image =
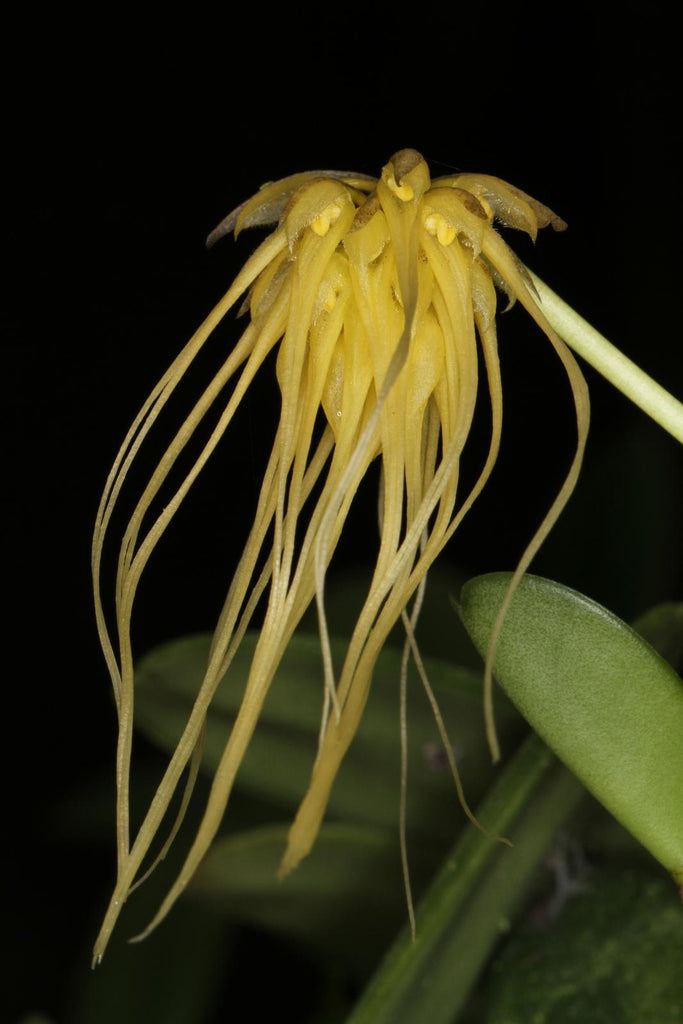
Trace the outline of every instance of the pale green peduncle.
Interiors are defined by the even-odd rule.
[[[548,321],[566,343],[570,347],[678,441],[683,443],[683,403],[650,377],[578,314],[531,271],[529,271]]]

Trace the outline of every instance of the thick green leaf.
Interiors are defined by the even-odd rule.
[[[671,871],[680,885],[683,880],[683,683],[671,667],[632,628],[584,596],[548,580],[526,575],[515,592],[499,638],[494,665],[496,679],[539,734],[606,807]],[[482,655],[486,652],[493,625],[510,583],[510,574],[495,574],[471,580],[462,590],[461,617]]]
[[[307,789],[316,749],[324,691],[319,637],[299,634],[291,640],[275,678],[253,738],[237,778],[236,790],[275,804],[292,815]],[[332,792],[327,818],[384,825],[396,830],[400,780],[399,711],[400,652],[388,648],[380,654],[362,723]],[[411,670],[408,691],[408,830],[413,834],[450,840],[463,819],[431,709],[415,671]],[[143,732],[166,751],[174,749],[202,679],[208,656],[210,637],[201,635],[174,641],[150,653],[141,663],[136,679],[136,721]],[[483,732],[481,676],[470,671],[454,668],[440,661],[426,660],[426,667],[460,764],[469,800],[477,800],[491,778],[492,770]],[[215,696],[208,719],[203,764],[208,773],[215,771],[240,703],[256,641],[255,634],[247,634]],[[509,746],[525,727],[510,704],[501,710],[500,725]],[[342,641],[333,641],[334,663],[341,664],[346,644]]]
[[[680,1024],[683,1018],[683,911],[669,885],[657,878],[630,871],[616,876],[596,875],[588,883],[584,892],[566,903],[560,919],[541,928],[530,926],[512,939],[488,978],[489,1001],[485,1024],[583,1024],[645,1024]]]

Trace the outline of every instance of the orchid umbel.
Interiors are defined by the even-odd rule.
[[[209,240],[246,227],[275,224],[274,230],[253,253],[222,300],[159,381],[129,431],[108,480],[96,523],[93,558],[98,626],[117,701],[119,724],[117,771],[118,880],[94,953],[98,960],[185,770],[189,771],[181,817],[196,773],[204,723],[214,692],[226,673],[263,594],[268,602],[242,704],[215,776],[204,817],[185,863],[150,928],[165,915],[192,876],[219,827],[238,770],[283,653],[306,608],[317,601],[325,679],[319,747],[308,790],[293,823],[280,872],[287,874],[310,851],[321,823],[332,784],[361,719],[376,659],[391,629],[402,616],[410,645],[419,661],[412,630],[427,572],[485,485],[495,464],[501,435],[502,395],[495,327],[496,286],[525,307],[553,345],[568,374],[576,409],[578,444],[566,480],[519,563],[515,580],[519,579],[562,510],[577,480],[587,434],[589,407],[586,384],[572,355],[546,320],[529,277],[494,227],[494,220],[535,237],[538,227],[566,225],[546,207],[497,178],[462,173],[432,181],[425,160],[415,150],[402,150],[389,161],[379,179],[338,172],[309,172],[269,184],[227,218]],[[205,676],[182,736],[134,842],[129,846],[128,803],[134,688],[130,619],[139,578],[154,548],[226,429],[262,363],[276,347],[281,414],[252,526],[217,625]],[[133,512],[121,545],[116,586],[116,643],[107,632],[99,584],[101,554],[108,523],[130,465],[166,401],[217,324],[240,299],[250,317],[246,329],[162,456]],[[358,486],[374,460],[380,460],[379,544],[372,580],[337,678],[330,657],[324,605],[325,577]],[[468,495],[458,499],[459,462],[473,420],[478,388],[478,341],[486,370],[492,418],[490,449],[478,479]],[[154,519],[152,506],[176,459],[213,403],[223,403],[218,422],[192,468]],[[498,753],[490,705],[490,667],[486,684],[487,727],[494,758]]]

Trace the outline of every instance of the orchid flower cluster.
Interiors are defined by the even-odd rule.
[[[230,685],[230,665],[258,606],[266,606],[241,706],[227,741],[195,840],[150,929],[165,915],[193,875],[219,829],[237,773],[284,652],[305,611],[316,601],[324,669],[319,745],[309,785],[290,830],[280,872],[287,875],[310,851],[322,822],[331,787],[360,722],[372,682],[373,667],[391,629],[403,618],[409,648],[419,661],[414,629],[427,573],[488,481],[498,455],[502,425],[502,388],[496,336],[497,289],[523,306],[547,337],[566,370],[575,402],[578,444],[564,484],[520,560],[511,592],[560,514],[577,480],[588,430],[589,406],[586,384],[572,354],[548,323],[532,280],[498,232],[496,223],[535,236],[540,227],[566,227],[550,209],[498,178],[464,172],[432,180],[425,160],[412,149],[393,155],[378,178],[343,172],[308,172],[268,184],[221,223],[209,240],[267,224],[273,230],[251,255],[220,302],[160,379],[131,427],[107,481],[96,524],[93,552],[97,622],[118,708],[117,801],[118,879],[94,953],[98,961],[185,772],[188,777],[174,836],[197,774],[204,724],[218,685]],[[261,367],[274,350],[281,401],[280,416],[250,530],[217,624],[203,682],[176,749],[134,841],[129,837],[129,793],[134,705],[134,669],[130,622],[137,588],[149,557],[229,425]],[[108,631],[100,582],[104,538],[128,471],[160,412],[215,328],[234,306],[247,316],[244,331],[164,452],[133,510],[120,547],[116,585],[116,630]],[[333,666],[324,603],[325,578],[358,488],[373,464],[380,465],[378,548],[371,580],[341,666]],[[480,360],[485,370],[491,417],[490,445],[474,487],[459,494],[460,461],[476,411]],[[177,460],[210,409],[220,409],[208,440],[169,500],[158,509],[158,496]],[[497,746],[491,708],[489,663],[486,678],[486,721],[494,758]]]

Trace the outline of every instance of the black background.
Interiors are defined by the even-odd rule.
[[[3,304],[5,427],[5,674],[4,874],[14,979],[8,990],[10,1021],[32,1007],[69,1021],[68,994],[75,974],[88,968],[84,935],[94,927],[113,872],[113,845],[92,851],[55,826],[54,810],[87,779],[96,789],[113,785],[114,713],[91,610],[88,545],[99,496],[114,454],[136,410],[163,369],[224,290],[252,242],[226,240],[208,254],[203,239],[221,218],[264,181],[309,168],[341,168],[376,174],[395,150],[410,145],[425,154],[435,174],[467,169],[500,175],[554,208],[570,225],[565,235],[542,233],[535,247],[509,239],[547,282],[657,379],[683,394],[678,237],[681,174],[676,161],[680,95],[673,69],[676,44],[657,5],[624,4],[615,17],[561,5],[539,18],[531,10],[386,8],[379,13],[335,9],[244,13],[240,24],[197,9],[144,25],[118,11],[65,21],[63,14],[17,25],[9,35],[5,86],[5,298]],[[681,599],[681,448],[588,370],[595,413],[584,483],[535,569],[583,590],[629,619],[659,600]],[[572,452],[571,402],[543,338],[516,309],[501,320],[500,335],[507,408],[502,466],[477,519],[454,544],[453,560],[467,575],[512,566]],[[226,461],[212,485],[198,486],[195,504],[152,562],[134,639],[140,649],[181,632],[211,627],[257,490],[259,442],[276,412],[267,387],[247,408],[237,442],[220,453]],[[357,557],[368,555],[361,530]]]

